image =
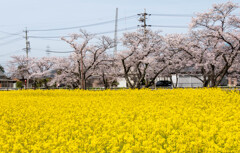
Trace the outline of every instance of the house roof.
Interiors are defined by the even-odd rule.
[[[17,82],[15,80],[7,79],[0,79],[0,82],[4,82],[2,81],[7,82]]]
[[[0,79],[7,79],[7,77],[4,73],[0,71]]]
[[[1,70],[0,73],[0,81],[13,82],[17,82],[15,80],[9,79]]]

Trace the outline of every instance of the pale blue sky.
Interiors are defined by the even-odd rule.
[[[107,21],[110,20],[114,20],[116,7],[119,7],[119,18],[135,15],[144,11],[146,7],[147,13],[154,14],[192,14],[205,11],[211,8],[212,4],[217,3],[227,2],[227,0],[149,0],[1,0],[0,3],[0,64],[5,65],[12,55],[23,55],[26,53],[22,50],[25,46],[25,42],[23,37],[23,31],[26,26],[29,30],[34,29],[47,29],[71,27]],[[56,50],[60,51],[71,50],[71,48],[64,42],[57,39],[50,40],[46,39],[42,39],[30,38],[31,47],[32,49],[29,55],[37,57],[46,56],[45,50],[47,45],[49,45],[51,50]],[[148,24],[155,25],[187,26],[191,20],[191,17],[173,17],[151,16],[147,22]],[[78,32],[78,29],[72,29],[72,30],[40,32],[29,31],[29,36],[63,36],[71,33]],[[93,27],[85,28],[88,32],[96,33],[114,30],[114,22],[107,24]],[[139,24],[136,17],[130,20],[125,20],[119,21],[119,29],[136,26]],[[155,30],[162,30],[163,34],[172,33],[183,33],[187,32],[187,29],[181,28],[151,28]],[[3,32],[12,33],[19,33],[20,35],[11,36]],[[111,33],[107,36],[113,37],[115,33]],[[51,57],[55,55],[60,56],[60,54],[50,54]],[[61,56],[66,56],[69,54],[61,54]],[[119,38],[123,32],[119,32]],[[233,2],[238,2],[238,0],[233,0]]]

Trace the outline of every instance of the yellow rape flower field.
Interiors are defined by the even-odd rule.
[[[236,91],[224,91],[220,89],[181,89],[163,90],[129,90],[109,91],[54,90],[44,91],[37,90],[13,91],[4,91],[0,92],[0,152],[6,152],[218,152],[240,152],[240,94]]]

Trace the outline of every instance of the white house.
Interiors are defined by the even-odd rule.
[[[116,87],[122,88],[126,88],[127,87],[127,83],[125,79],[126,78],[117,78],[118,86]]]
[[[184,74],[172,74],[170,79],[170,77],[161,77],[161,76],[156,78],[155,83],[158,81],[163,80],[165,80],[172,81],[175,86],[176,84],[176,87],[203,87],[203,83],[198,79],[194,77]],[[118,83],[118,87],[127,87],[127,84],[125,78],[118,78],[117,80],[119,84]]]

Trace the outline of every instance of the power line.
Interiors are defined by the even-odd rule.
[[[167,25],[151,25],[151,27],[155,27],[168,28],[190,28],[187,26],[181,26]]]
[[[76,29],[95,26],[111,23],[116,21],[114,20],[110,20],[108,21],[102,22],[91,24],[79,26],[69,27],[62,28],[48,29],[38,29],[28,30],[31,31],[58,31],[63,30]],[[126,20],[133,19],[138,16],[136,15],[131,15],[133,16],[124,17],[119,19],[118,21],[122,21]]]
[[[160,16],[173,17],[192,17],[196,15],[191,14],[150,14],[153,16]]]
[[[51,50],[45,52],[52,53],[72,53],[76,51],[49,51]]]
[[[29,36],[29,38],[55,38],[68,37],[72,37],[70,36]]]
[[[50,36],[48,37],[48,36],[29,36],[29,38],[34,38],[34,39],[49,40],[49,41],[63,41],[59,39],[58,38],[64,37],[64,36]],[[66,36],[66,37],[70,37],[70,36]],[[53,39],[51,39],[52,37]],[[55,39],[54,38],[55,38]],[[56,39],[57,38],[57,39]]]
[[[68,37],[72,37],[70,36],[29,36],[29,38],[43,38],[41,39],[50,38],[55,38]],[[118,30],[118,32],[130,30],[136,29],[139,27],[135,26],[130,27],[124,28]],[[114,30],[110,30],[112,31],[108,31],[96,33],[93,35],[100,35],[104,34],[113,33],[116,31]]]
[[[153,16],[157,16],[170,17],[195,17],[198,15],[194,14],[150,14]],[[239,16],[240,16],[240,15],[236,14],[232,14],[232,15]]]
[[[64,50],[66,51],[61,51],[57,50],[59,51],[55,50],[49,50],[51,49],[46,50],[42,49],[37,49],[33,48],[32,50],[45,51],[45,52],[54,53],[70,53],[75,51],[70,51]]]
[[[58,39],[54,39],[44,38],[40,38],[37,37],[33,39],[39,39],[47,41],[56,41],[60,42],[61,41],[62,43],[62,40]],[[29,38],[30,38],[30,37],[29,36]]]
[[[15,43],[17,41],[22,40],[22,38],[16,38],[14,39],[13,39],[4,43],[1,43],[0,46],[3,46],[8,44]]]
[[[118,32],[131,30],[139,28],[136,26],[131,26],[133,27],[121,28],[123,29],[118,29]],[[116,31],[114,30],[110,31],[103,32],[97,33],[94,34],[96,35],[100,35],[109,33],[113,33]]]
[[[7,35],[9,36],[1,37],[0,36],[0,40],[2,40],[10,38],[15,36],[17,35]]]
[[[0,31],[0,33],[3,33],[9,35],[17,35],[22,36],[20,34],[23,32],[19,33],[11,33],[3,31]]]
[[[58,41],[62,41],[60,40],[56,40],[57,37],[58,38],[64,37],[68,38],[66,37],[72,37],[70,36],[29,36],[29,38],[35,38],[40,39]],[[169,28],[190,28],[187,26],[182,26],[166,25],[146,25],[149,27],[154,27]],[[139,28],[136,26],[131,26],[133,27],[121,28],[123,29],[118,29],[118,32],[132,30]],[[95,35],[101,35],[106,34],[113,33],[116,31],[114,30],[110,30],[112,31],[107,31],[103,32],[95,33]],[[50,38],[55,38],[55,39],[48,39]]]
[[[19,35],[23,32],[19,33],[11,33],[3,31],[0,31],[0,33],[2,33],[8,36],[3,37],[0,37],[0,40],[2,40],[12,37],[17,36],[21,36],[23,35]]]
[[[187,26],[182,26],[166,25],[146,25],[146,26],[151,27],[155,27],[170,28],[190,28]],[[48,38],[55,38],[68,37],[72,37],[70,36],[29,36],[29,38],[39,38],[43,39]],[[118,32],[132,30],[139,28],[136,26],[131,26],[133,27],[121,28],[123,29],[118,29]],[[116,31],[114,30],[110,30],[112,31],[107,31],[103,32],[95,33],[95,35],[100,35],[104,34],[113,33]],[[60,39],[59,41],[61,41]]]
[[[1,54],[0,57],[1,57],[5,56],[10,55],[13,53],[16,53],[21,51],[23,50],[16,50],[18,51],[9,52],[11,53]]]

